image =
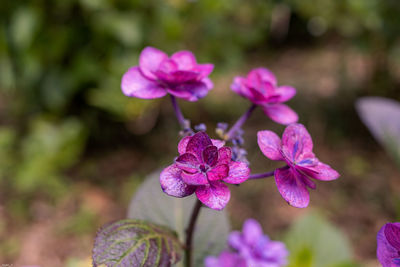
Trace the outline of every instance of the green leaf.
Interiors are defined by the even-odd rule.
[[[96,237],[93,252],[93,263],[94,267],[102,265],[109,267],[153,266],[158,266],[163,267],[170,266],[180,260],[182,253],[182,247],[177,238],[176,234],[167,228],[139,220],[130,220],[128,219],[115,222],[105,226],[99,231]]]
[[[289,267],[321,267],[344,266],[353,266],[351,265],[343,265],[349,263],[352,255],[352,251],[349,243],[345,236],[336,228],[325,219],[316,213],[310,213],[297,220],[286,235],[285,242],[290,252],[290,263]]]
[[[176,198],[169,196],[162,192],[159,181],[159,171],[149,176],[144,183],[140,186],[131,202],[128,213],[129,218],[146,220],[159,224],[166,225],[177,232],[180,239],[184,241],[185,235],[185,228],[187,227],[189,218],[196,201],[195,196],[183,198]],[[226,211],[216,211],[203,207],[200,212],[196,226],[193,245],[194,245],[194,266],[203,266],[205,256],[219,254],[226,246],[227,239],[230,229],[230,225]]]

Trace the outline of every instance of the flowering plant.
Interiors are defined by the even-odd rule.
[[[290,86],[278,86],[276,76],[266,68],[258,68],[251,71],[246,78],[235,77],[230,89],[251,101],[251,106],[230,129],[226,123],[218,123],[216,131],[220,139],[210,139],[203,124],[192,128],[189,120],[184,117],[176,98],[193,102],[205,96],[213,86],[208,76],[213,70],[213,64],[198,64],[193,54],[188,51],[175,52],[171,57],[157,49],[148,46],[141,53],[138,66],[132,67],[123,75],[121,85],[122,91],[126,96],[147,99],[159,98],[169,94],[174,111],[181,128],[182,140],[177,144],[178,155],[159,175],[159,187],[168,197],[183,198],[195,194],[197,198],[191,213],[185,221],[187,226],[185,233],[176,234],[173,230],[155,223],[168,224],[167,220],[146,221],[135,219],[122,220],[103,227],[97,235],[93,252],[94,267],[103,264],[107,266],[168,266],[181,261],[183,253],[185,266],[193,266],[193,250],[197,249],[192,240],[197,228],[196,223],[203,206],[220,213],[225,208],[230,199],[229,184],[238,185],[248,181],[271,177],[275,177],[278,190],[286,202],[293,207],[304,208],[309,205],[309,195],[308,188],[315,189],[316,185],[311,179],[326,181],[338,179],[339,174],[328,165],[321,162],[312,152],[313,144],[311,137],[304,125],[297,123],[298,115],[284,103],[296,95],[296,89]],[[242,233],[235,231],[230,234],[228,239],[229,249],[223,250],[218,257],[212,256],[202,258],[208,267],[251,266],[270,266],[277,267],[286,265],[288,252],[282,242],[272,241],[262,232],[261,225],[253,219],[248,219],[244,224]],[[287,125],[281,140],[273,131],[261,130],[257,134],[259,148],[266,157],[272,160],[285,162],[286,166],[262,173],[252,174],[246,156],[247,152],[243,147],[243,125],[257,107],[261,107],[264,113],[275,122]],[[203,222],[203,227],[210,223],[211,219]],[[157,212],[148,208],[147,213]]]

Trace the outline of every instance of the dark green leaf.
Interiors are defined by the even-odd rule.
[[[180,260],[182,252],[182,248],[177,238],[176,234],[167,228],[139,220],[130,220],[128,219],[115,222],[105,226],[97,233],[93,251],[93,266],[122,267],[165,267],[170,266]]]

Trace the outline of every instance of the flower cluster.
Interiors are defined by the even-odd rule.
[[[168,93],[177,97],[190,101],[195,101],[207,95],[208,91],[212,89],[213,85],[208,76],[212,71],[214,67],[212,64],[197,64],[195,56],[190,51],[180,51],[174,54],[169,58],[167,54],[157,49],[150,47],[146,47],[142,52],[139,59],[139,66],[134,66],[127,71],[122,78],[121,87],[123,92],[126,96],[147,99],[151,99],[163,97]]]
[[[247,180],[251,171],[245,163],[231,160],[232,154],[230,147],[225,147],[223,141],[215,140],[210,139],[205,132],[198,132],[192,136],[188,136],[182,139],[178,145],[178,151],[180,156],[176,158],[175,163],[169,166],[163,170],[160,176],[161,189],[170,196],[179,197],[185,197],[194,193],[203,204],[215,210],[222,210],[230,200],[230,192],[228,187],[223,182],[231,184],[240,184]]]
[[[246,98],[255,104],[261,106],[264,113],[274,121],[278,123],[287,125],[298,121],[298,115],[289,107],[282,103],[291,99],[296,93],[296,89],[290,86],[277,86],[277,80],[274,74],[265,68],[257,68],[251,71],[250,71],[246,78],[244,77],[235,77],[231,87],[233,91]]]
[[[230,197],[230,191],[224,183],[239,184],[250,178],[246,151],[242,146],[244,142],[241,127],[256,107],[260,106],[264,113],[276,122],[289,125],[284,132],[282,140],[272,131],[258,131],[258,144],[265,156],[272,160],[286,161],[287,166],[275,170],[274,175],[278,189],[283,198],[292,206],[300,208],[308,207],[309,201],[309,195],[308,188],[315,189],[315,184],[310,178],[326,181],[337,179],[340,175],[329,166],[319,161],[312,152],[313,143],[309,134],[303,125],[294,123],[299,119],[296,112],[283,103],[291,99],[296,93],[296,89],[290,86],[278,86],[277,80],[274,74],[266,68],[256,68],[249,72],[246,77],[235,77],[231,86],[232,90],[252,102],[253,106],[227,132],[227,124],[219,124],[216,132],[226,140],[232,142],[233,148],[224,147],[221,141],[211,140],[204,131],[206,126],[195,129],[201,132],[194,135],[193,130],[184,129],[189,136],[182,139],[178,146],[180,156],[176,159],[174,164],[164,169],[161,174],[160,181],[163,191],[169,195],[177,197],[183,197],[196,193],[197,197],[208,207],[219,210],[225,207]],[[193,54],[188,51],[180,51],[175,53],[170,57],[162,51],[148,46],[141,53],[138,66],[133,67],[124,74],[121,85],[124,95],[148,99],[162,97],[168,93],[173,96],[172,100],[177,117],[182,125],[190,125],[189,121],[184,118],[174,97],[190,101],[195,101],[205,96],[212,87],[212,83],[208,76],[213,70],[213,64],[198,64]]]
[[[383,226],[378,233],[377,238],[377,257],[383,267],[396,267],[400,266],[400,223],[388,223]]]
[[[282,242],[274,241],[270,240],[267,235],[264,235],[260,225],[255,219],[247,219],[243,226],[242,232],[236,231],[233,232],[229,235],[228,242],[231,251],[227,250],[221,253],[218,257],[210,256],[205,259],[205,267],[246,267],[250,266],[255,267],[276,267],[285,266],[287,263],[288,252],[285,246]]]
[[[328,165],[323,163],[318,160],[312,151],[313,147],[313,143],[310,135],[306,129],[302,124],[291,124],[285,130],[281,140],[273,131],[258,131],[258,145],[265,156],[272,160],[280,161],[284,161],[288,164],[285,167],[276,169],[274,173],[276,184],[281,195],[289,204],[295,207],[302,208],[307,207],[309,203],[309,193],[307,188],[315,189],[317,185],[309,178],[325,181],[337,179],[339,176],[338,172],[333,169]]]

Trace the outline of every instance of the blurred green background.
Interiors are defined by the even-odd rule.
[[[254,67],[263,66],[275,71],[281,84],[290,84],[298,89],[298,95],[289,103],[296,111],[313,136],[317,155],[343,173],[341,179],[335,182],[319,184],[318,190],[313,192],[310,209],[323,214],[348,237],[354,250],[354,259],[366,266],[375,266],[375,233],[386,221],[400,220],[399,173],[393,162],[371,137],[356,115],[353,105],[358,96],[379,95],[400,100],[400,2],[396,0],[285,0],[281,1],[249,0],[49,0],[14,1],[5,0],[0,5],[0,263],[39,264],[43,266],[89,266],[93,239],[97,228],[106,222],[124,217],[132,193],[148,174],[169,164],[176,153],[178,127],[168,99],[146,100],[127,98],[121,94],[120,78],[130,66],[137,65],[139,53],[147,45],[153,46],[170,53],[184,49],[192,50],[200,63],[213,62],[216,69],[211,76],[216,85],[206,98],[196,103],[182,103],[183,112],[196,124],[204,121],[212,135],[217,122],[223,121],[231,123],[246,109],[247,102],[228,89],[234,75],[243,75]],[[239,229],[246,217],[256,217],[272,237],[279,238],[304,211],[288,207],[280,197],[273,181],[262,181],[234,189],[235,194],[228,208],[235,228]],[[264,158],[257,148],[254,134],[261,129],[272,129],[281,134],[284,128],[270,122],[259,110],[247,124],[246,142],[253,171],[266,171],[276,166]]]

